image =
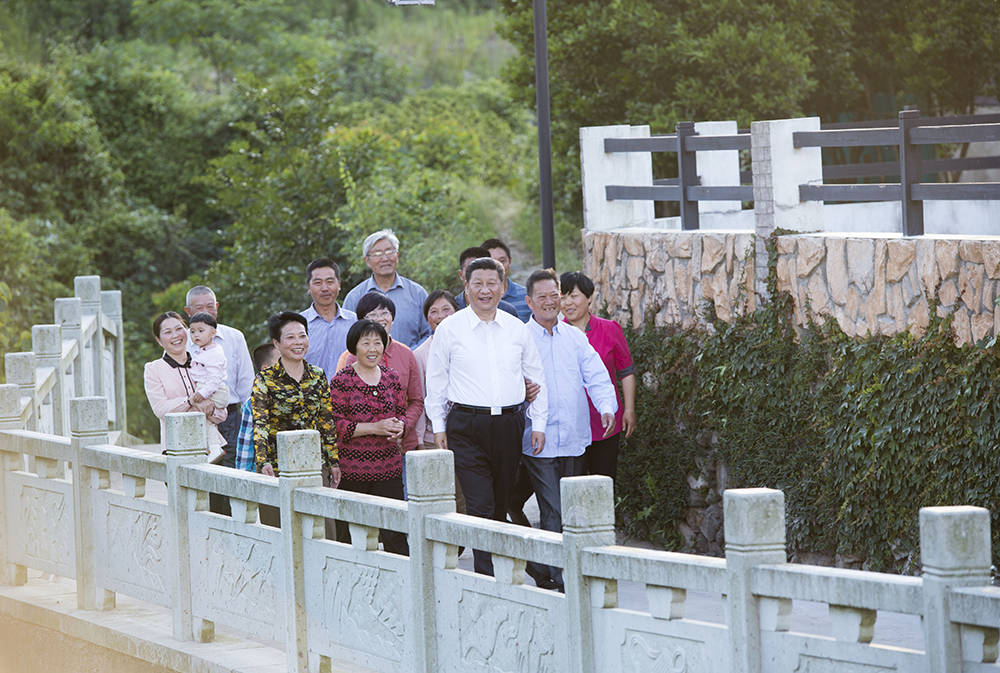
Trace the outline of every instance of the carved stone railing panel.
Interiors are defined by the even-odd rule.
[[[281,530],[255,524],[240,524],[229,518],[203,511],[189,511],[191,562],[190,560],[192,613],[194,617],[227,625],[258,636],[284,642],[285,614],[284,566],[281,554]]]
[[[170,560],[171,554],[165,520],[168,515],[166,503],[106,490],[94,489],[93,500],[95,519],[94,553],[105,562],[96,564],[96,578],[99,586],[165,607],[170,607],[172,592]]]
[[[6,472],[4,513],[7,525],[9,562],[67,578],[76,578],[74,539],[74,509],[72,484],[64,479],[47,479],[22,471]]]
[[[408,578],[409,562],[407,558],[378,551],[365,551],[320,539],[305,539],[303,549],[304,583],[310,590],[306,592],[306,612],[313,616],[308,635],[309,649],[323,656],[386,672],[402,670],[409,646],[408,607],[411,603]]]

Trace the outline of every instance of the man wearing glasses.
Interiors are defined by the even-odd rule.
[[[343,308],[354,312],[360,299],[371,290],[377,290],[391,298],[396,308],[396,313],[390,334],[392,338],[414,349],[430,335],[431,331],[423,312],[423,305],[427,297],[427,292],[421,285],[396,273],[399,256],[399,241],[390,228],[368,235],[362,246],[365,263],[372,271],[372,276],[354,287],[345,297]]]

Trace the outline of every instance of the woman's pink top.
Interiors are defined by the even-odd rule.
[[[395,371],[399,377],[405,397],[405,428],[401,448],[404,453],[415,448],[423,440],[418,434],[418,423],[424,415],[424,398],[419,367],[412,351],[404,344],[392,339],[385,351],[380,364]],[[345,351],[338,363],[338,372],[357,361],[357,357]]]
[[[182,367],[175,368],[162,358],[145,364],[144,373],[144,385],[146,394],[154,413],[160,420],[161,446],[165,441],[165,415],[169,413],[199,411],[188,404],[188,397],[195,392],[195,385],[190,376],[190,370]],[[215,408],[211,418],[206,419],[207,445],[225,445],[226,441],[218,431],[217,424],[224,421],[228,414],[226,409]]]
[[[615,383],[618,407],[615,417],[616,421],[614,431],[609,437],[621,432],[624,412],[624,405],[620,389],[617,382],[635,373],[635,367],[621,326],[615,321],[601,318],[591,315],[585,331],[591,345],[601,357],[611,379]],[[592,435],[592,440],[597,441],[604,438],[604,430],[601,423],[601,417],[588,396]]]

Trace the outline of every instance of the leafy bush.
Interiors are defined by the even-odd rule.
[[[722,459],[730,470],[731,487],[771,487],[785,491],[788,539],[791,550],[839,553],[854,557],[871,569],[910,572],[918,568],[918,508],[925,506],[968,504],[991,510],[994,553],[1000,552],[1000,445],[995,429],[1000,421],[1000,390],[994,370],[999,352],[994,338],[972,346],[956,347],[949,317],[935,317],[923,336],[848,338],[833,320],[795,331],[791,298],[774,292],[774,259],[769,279],[774,300],[730,324],[715,322],[709,330],[647,327],[642,333],[626,330],[638,368],[638,430],[623,445],[618,485],[618,515],[628,532],[679,547],[676,524],[683,520],[689,497],[685,477],[699,458]]]

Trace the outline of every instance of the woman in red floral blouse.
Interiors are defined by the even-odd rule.
[[[379,363],[389,338],[382,325],[369,320],[361,320],[352,325],[347,335],[347,350],[358,358],[354,363],[341,369],[330,382],[332,405],[337,427],[339,460],[342,476],[339,489],[402,500],[402,459],[400,445],[405,426],[405,397],[399,374]],[[408,556],[408,546],[405,534],[382,529],[379,535],[385,551]],[[337,538],[342,542],[350,542],[348,523],[337,521]]]

